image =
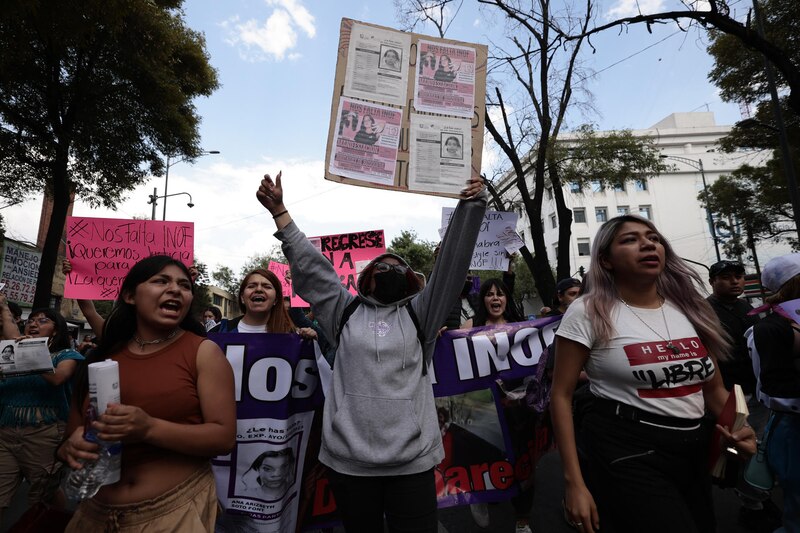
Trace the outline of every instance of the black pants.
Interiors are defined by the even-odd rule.
[[[689,430],[666,429],[590,411],[582,421],[581,447],[586,459],[585,479],[598,507],[601,533],[712,533],[716,530],[708,462],[710,443],[710,428],[704,424],[699,429]]]
[[[384,516],[390,533],[436,533],[438,529],[437,520],[437,504],[433,469],[421,473],[408,475],[367,477],[346,475],[329,470],[330,483],[346,533],[382,533]]]

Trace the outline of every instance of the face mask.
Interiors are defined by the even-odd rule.
[[[376,272],[374,275],[376,285],[373,294],[374,298],[380,302],[385,304],[395,302],[406,296],[407,290],[407,281],[405,275],[398,273],[393,270],[386,272]]]

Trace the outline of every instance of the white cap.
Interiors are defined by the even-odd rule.
[[[762,271],[761,277],[762,285],[771,291],[776,292],[787,282],[800,273],[800,253],[794,253],[771,259],[765,266]]]

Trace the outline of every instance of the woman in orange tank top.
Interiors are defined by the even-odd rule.
[[[193,283],[185,265],[166,256],[152,256],[134,265],[122,284],[119,297],[105,325],[101,343],[88,362],[112,359],[119,363],[121,404],[109,404],[105,413],[91,425],[103,441],[123,443],[121,479],[116,483],[103,486],[95,496],[80,505],[67,531],[131,531],[136,530],[213,531],[217,502],[209,461],[213,456],[229,453],[235,442],[235,406],[233,372],[223,353],[216,344],[204,338],[205,330],[189,313],[193,297]],[[68,438],[59,449],[58,456],[74,469],[81,468],[83,463],[97,458],[98,445],[84,439],[84,409],[88,404],[86,378],[79,379],[67,428]]]

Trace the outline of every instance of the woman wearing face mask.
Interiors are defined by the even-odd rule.
[[[390,531],[437,532],[434,468],[445,456],[430,381],[427,370],[439,329],[462,287],[486,205],[486,197],[480,178],[472,178],[462,192],[463,196],[448,227],[436,265],[424,290],[404,259],[392,254],[382,254],[367,265],[358,278],[359,306],[349,307],[355,298],[342,285],[331,263],[313,246],[293,222],[283,202],[280,172],[274,182],[267,174],[257,192],[258,200],[270,211],[279,231],[275,233],[291,266],[295,290],[311,307],[325,334],[337,349],[333,378],[324,409],[320,460],[330,468],[332,489],[347,533],[383,531],[384,513]],[[346,308],[352,313],[339,331]]]
[[[53,454],[62,438],[69,411],[69,395],[68,384],[83,356],[69,348],[66,320],[56,311],[51,309],[38,309],[31,312],[25,327],[25,337],[47,337],[55,373],[17,377],[8,377],[0,381],[0,525],[2,525],[2,510],[8,506],[23,477],[30,483],[28,498],[29,506],[41,502],[52,503],[57,494],[60,466]]]

